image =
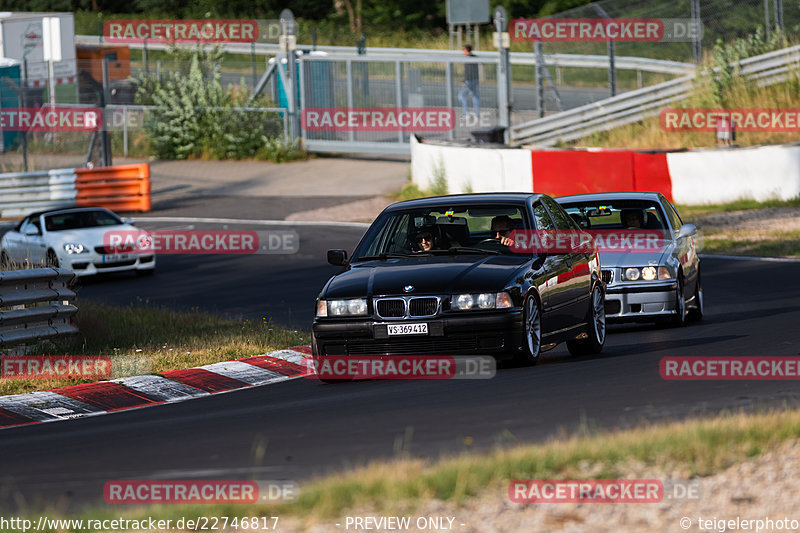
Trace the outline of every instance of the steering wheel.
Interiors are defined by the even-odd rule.
[[[500,239],[498,238],[486,238],[475,244],[479,245],[485,243],[489,243],[500,244]]]

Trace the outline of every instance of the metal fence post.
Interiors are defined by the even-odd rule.
[[[123,155],[127,158],[128,152],[128,105],[123,106]]]
[[[504,142],[508,145],[510,138],[511,90],[511,77],[509,49],[504,46],[503,40],[503,34],[508,31],[508,17],[504,6],[496,6],[494,13],[494,24],[499,37],[497,76],[497,83],[498,121],[498,125],[504,128]]]
[[[352,109],[354,104],[353,103],[353,81],[352,62],[349,58],[346,62],[346,89],[347,103],[348,109]],[[355,141],[355,131],[351,129],[348,133],[349,141]]]
[[[403,107],[402,88],[402,70],[400,60],[395,61],[396,90],[396,105],[398,112]],[[404,134],[403,130],[398,130],[398,141],[402,143],[404,140]]]
[[[452,61],[451,62],[448,57],[445,64],[445,71],[446,93],[446,104],[449,109],[453,108],[452,66]],[[453,128],[448,131],[448,139],[453,141],[454,137],[455,123]]]

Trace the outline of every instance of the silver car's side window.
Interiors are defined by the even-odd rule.
[[[677,230],[683,225],[682,221],[677,213],[677,211],[671,203],[665,199],[661,201],[665,204],[665,210],[672,226],[673,230]]]

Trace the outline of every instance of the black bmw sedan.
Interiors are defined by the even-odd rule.
[[[605,289],[596,248],[555,253],[514,247],[512,237],[533,230],[581,232],[571,217],[548,195],[524,193],[493,193],[432,197],[400,202],[389,206],[377,217],[349,257],[345,250],[328,250],[328,262],[344,268],[326,283],[317,300],[312,340],[313,356],[444,355],[491,355],[498,359],[512,358],[520,364],[536,364],[541,352],[565,341],[573,354],[600,353],[605,341]]]

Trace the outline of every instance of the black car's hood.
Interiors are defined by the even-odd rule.
[[[352,265],[345,271],[333,277],[328,284],[323,295],[324,298],[338,298],[414,294],[435,294],[469,292],[497,292],[503,290],[514,278],[519,270],[527,264],[529,259],[522,256],[488,256],[477,258],[473,255],[458,255],[456,256],[431,256],[368,261]],[[406,285],[411,285],[415,288],[410,292],[403,292]]]

